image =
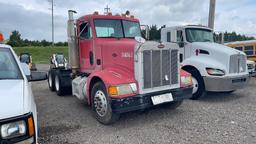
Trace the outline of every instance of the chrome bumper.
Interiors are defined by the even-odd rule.
[[[242,88],[246,86],[249,80],[249,76],[248,74],[246,75],[242,75],[234,77],[203,77],[204,79],[205,87],[206,91],[217,92],[226,92],[231,91]]]

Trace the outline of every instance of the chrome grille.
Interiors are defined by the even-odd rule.
[[[172,79],[171,84],[177,84],[178,82],[178,50],[172,50],[171,53],[171,81]]]
[[[239,54],[235,55],[231,55],[230,58],[229,73],[241,73],[246,71],[246,56],[244,55]]]
[[[144,89],[169,85],[176,84],[178,84],[179,75],[178,74],[178,50],[174,49],[176,50],[147,50],[143,51],[143,75]]]

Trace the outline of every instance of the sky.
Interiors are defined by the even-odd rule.
[[[54,0],[55,37],[55,41],[67,41],[66,31],[67,17],[67,11],[70,9],[75,10],[79,13],[75,16],[80,18],[80,16],[93,13],[95,11],[104,12],[104,8],[108,5],[110,7],[113,14],[120,13],[125,13],[126,10],[129,10],[131,14],[140,19],[140,23],[148,25],[156,24],[159,27],[163,25],[170,26],[193,24],[198,24],[207,25],[208,23],[209,0],[156,0],[152,1],[146,0]],[[21,34],[23,39],[37,40],[41,40],[45,39],[51,41],[51,5],[48,0],[0,0],[0,32],[2,32],[6,38],[9,38],[10,33],[14,30],[18,30]],[[256,37],[256,0],[216,0],[217,2],[216,8],[215,31],[234,31],[238,33]]]

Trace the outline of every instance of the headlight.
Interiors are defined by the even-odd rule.
[[[137,92],[137,87],[136,83],[132,83],[130,84],[126,84],[114,86],[110,86],[108,89],[108,94],[111,96],[117,96],[121,95],[132,94]]]
[[[26,129],[27,125],[26,127],[26,122],[23,120],[15,122],[5,124],[1,126],[1,135],[2,139],[8,139],[21,136],[25,135],[27,130]]]
[[[210,75],[217,76],[221,76],[225,75],[225,72],[223,70],[211,68],[206,68],[208,74]]]
[[[3,123],[4,124],[0,125],[0,139],[3,140],[7,141],[7,142],[20,144],[21,143],[33,143],[35,140],[35,130],[33,118],[32,113],[27,114],[16,119],[12,119],[1,123]]]
[[[192,81],[192,77],[190,75],[188,76],[181,76],[181,87],[184,87],[193,85]]]

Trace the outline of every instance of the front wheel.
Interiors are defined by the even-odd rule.
[[[106,88],[102,82],[99,82],[95,84],[92,89],[92,105],[93,111],[97,120],[101,123],[106,125],[111,124],[118,120],[120,115],[116,113],[113,112],[111,106],[110,100],[107,94]]]

